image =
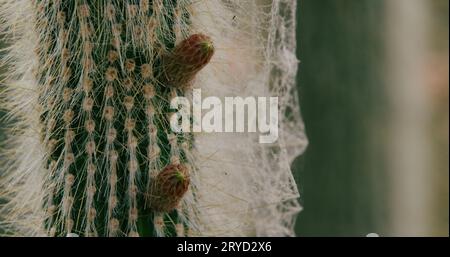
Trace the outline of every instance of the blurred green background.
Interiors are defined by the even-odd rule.
[[[298,54],[300,61],[298,83],[302,113],[310,143],[304,155],[294,162],[294,170],[301,194],[301,201],[304,209],[297,218],[296,231],[299,236],[365,236],[370,233],[377,233],[381,236],[448,236],[448,39],[448,0],[304,0],[298,2],[297,16]]]
[[[381,114],[386,105],[383,94],[381,77],[378,70],[382,63],[382,40],[383,6],[382,1],[364,0],[322,0],[318,1],[306,0],[299,3],[298,14],[298,54],[301,61],[298,79],[302,112],[310,143],[306,152],[298,165],[298,182],[300,186],[304,210],[298,218],[298,234],[305,236],[363,236],[378,229],[376,216],[384,215],[381,205],[376,201],[385,197],[383,188],[374,188],[384,184],[381,163],[375,162],[378,149],[377,140],[371,136],[373,126],[377,126],[377,119]],[[377,189],[380,193],[375,196]]]

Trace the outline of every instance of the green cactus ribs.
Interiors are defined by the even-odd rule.
[[[194,138],[189,134],[174,134],[169,127],[168,115],[171,111],[168,104],[172,97],[184,94],[192,85],[195,76],[210,60],[214,52],[214,45],[208,36],[190,33],[189,0],[96,1],[78,0],[35,0],[36,33],[40,36],[36,53],[39,57],[39,67],[36,71],[36,76],[40,84],[39,101],[42,107],[41,117],[42,141],[46,149],[46,166],[47,170],[45,207],[46,215],[45,227],[50,236],[65,236],[69,234],[88,236],[185,236],[189,218],[182,200],[191,187],[190,183],[191,171],[195,166],[190,157]]]

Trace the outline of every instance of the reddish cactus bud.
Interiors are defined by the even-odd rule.
[[[146,200],[147,204],[152,210],[160,212],[168,212],[176,208],[182,198],[188,189],[190,183],[190,179],[188,169],[184,165],[180,164],[170,164],[163,169],[155,178],[151,185],[150,190],[146,195]]]
[[[213,43],[210,37],[202,34],[194,34],[177,45],[172,53],[163,58],[163,69],[161,82],[167,86],[179,88],[185,88],[190,87],[193,80],[196,74],[209,63],[215,51]]]

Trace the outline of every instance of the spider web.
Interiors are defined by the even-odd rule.
[[[280,124],[279,140],[272,144],[260,144],[256,133],[223,133],[201,134],[196,137],[199,165],[198,184],[200,219],[202,227],[201,234],[225,236],[229,235],[240,236],[250,235],[257,236],[279,236],[294,235],[293,228],[295,217],[301,208],[297,201],[299,194],[289,166],[293,159],[304,151],[307,143],[300,114],[295,82],[298,62],[295,53],[296,42],[295,33],[295,18],[296,0],[257,1],[201,1],[193,5],[193,31],[212,35],[217,50],[211,64],[200,74],[195,87],[202,88],[202,97],[213,96],[221,98],[227,96],[277,96],[279,100]]]

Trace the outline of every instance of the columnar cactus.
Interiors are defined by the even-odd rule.
[[[189,0],[92,1],[84,0],[33,0],[35,29],[40,38],[34,53],[40,58],[34,74],[39,84],[40,121],[42,142],[46,150],[46,164],[45,203],[43,207],[46,213],[45,228],[50,236],[82,235],[87,236],[183,236],[186,232],[185,222],[188,218],[179,201],[188,189],[190,172],[196,166],[191,162],[190,153],[193,143],[193,135],[173,133],[169,125],[170,108],[169,103],[172,97],[185,94],[198,71],[208,63],[214,52],[212,41],[208,36],[199,34],[189,35]]]
[[[6,68],[6,79],[1,81],[0,108],[8,109],[7,122],[12,125],[7,141],[0,142],[0,235],[51,236],[241,236],[293,235],[293,217],[300,209],[297,199],[298,193],[289,165],[293,158],[304,150],[307,142],[304,136],[295,89],[296,58],[295,53],[295,0],[203,0],[0,0],[0,30],[8,45],[2,50],[1,68]],[[258,137],[268,132],[260,129],[259,133],[219,133],[203,130],[209,100],[225,99],[248,96],[260,99],[279,97],[280,129],[278,140],[270,144],[260,144]],[[190,120],[193,133],[170,128],[178,118],[184,131]],[[234,119],[241,110],[224,113],[223,119]],[[172,101],[175,97],[184,95],[188,101]],[[189,116],[179,117],[191,105]],[[173,115],[176,102],[182,107]]]

